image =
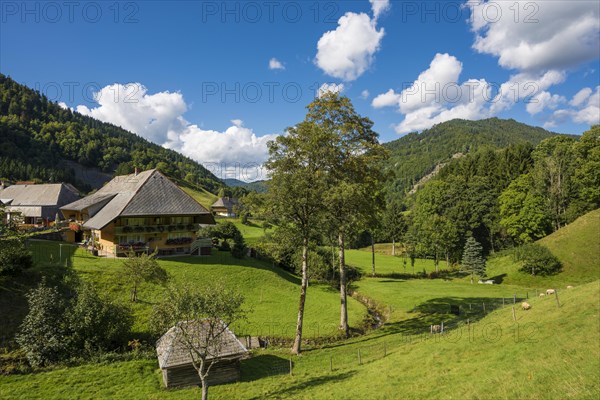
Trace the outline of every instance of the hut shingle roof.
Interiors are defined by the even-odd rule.
[[[191,337],[192,343],[196,346],[201,346],[206,343],[206,337],[209,325],[207,320],[183,321],[172,327],[157,341],[156,347],[160,369],[190,364],[192,363],[192,358],[183,338],[185,337],[183,332],[187,332],[187,337]],[[237,338],[229,328],[225,327],[222,321],[219,322],[224,330],[219,337],[219,343],[211,346],[206,352],[208,360],[214,359],[216,354],[218,358],[241,358],[245,356],[248,351],[245,347]]]

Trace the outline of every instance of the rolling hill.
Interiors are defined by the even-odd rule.
[[[261,180],[250,182],[246,182],[236,179],[231,178],[227,178],[222,180],[227,186],[232,187],[242,187],[250,191],[254,191],[258,193],[262,193],[266,192],[267,188],[265,180]]]
[[[403,194],[407,192],[422,178],[434,171],[437,166],[465,154],[484,148],[503,148],[513,144],[529,143],[536,145],[544,139],[557,134],[538,127],[534,127],[512,120],[504,120],[496,118],[484,119],[486,120],[472,121],[457,119],[438,124],[420,133],[411,133],[398,139],[384,144],[390,152],[390,158],[387,163],[387,168],[394,172],[395,178],[389,185],[393,192]]]
[[[489,277],[502,276],[502,283],[515,284],[540,288],[544,285],[549,286],[555,285],[562,286],[579,284],[600,279],[600,208],[580,217],[572,223],[541,239],[538,243],[548,248],[563,263],[563,270],[556,275],[544,277],[535,277],[518,271],[520,266],[513,261],[510,251],[504,252],[489,260],[487,272]]]

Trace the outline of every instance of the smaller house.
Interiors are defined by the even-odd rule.
[[[247,356],[248,351],[229,328],[225,327],[223,331],[213,343],[209,343],[206,338],[210,326],[207,320],[181,321],[168,330],[156,343],[159,366],[162,372],[164,384],[168,388],[174,387],[197,386],[202,384],[196,370],[193,365],[192,357],[186,343],[186,339],[191,340],[195,347],[201,348],[209,344],[206,352],[208,362],[215,360],[207,379],[209,386],[238,381],[241,377],[240,366],[240,361]]]
[[[239,202],[237,198],[229,197],[222,197],[217,200],[211,207],[212,212],[216,215],[227,217],[236,217],[236,214],[233,208],[239,205]]]
[[[71,185],[66,183],[50,184],[28,184],[16,184],[0,189],[0,201],[4,204],[8,219],[15,215],[20,215],[23,219],[24,225],[38,225],[49,226],[55,219],[59,212],[60,207],[80,199],[79,194],[77,189]]]

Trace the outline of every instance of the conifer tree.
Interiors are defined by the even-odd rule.
[[[474,239],[473,237],[469,237],[466,242],[463,253],[462,260],[462,265],[465,270],[471,272],[471,283],[475,282],[474,281],[474,275],[478,275],[480,277],[484,277],[486,269],[486,264],[485,259],[483,256],[483,250],[481,244]]]

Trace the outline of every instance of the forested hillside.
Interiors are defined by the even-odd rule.
[[[0,74],[0,177],[12,180],[64,181],[73,183],[85,191],[90,189],[88,182],[76,179],[73,169],[66,166],[64,160],[73,161],[85,167],[92,167],[109,174],[122,174],[131,173],[136,166],[141,170],[157,168],[172,178],[201,186],[215,193],[223,184],[211,173],[198,163],[172,150],[166,149],[112,124],[102,122],[63,108],[32,89],[19,84],[7,76]]]
[[[534,147],[530,144],[516,144],[501,150],[483,149],[452,161],[414,195],[406,198],[405,205],[408,209],[404,242],[421,255],[458,261],[468,237],[473,236],[487,252],[535,241],[573,222],[577,217],[600,207],[600,126],[596,125],[578,138],[562,135],[547,138]],[[388,205],[388,214],[394,214],[392,206]]]
[[[457,119],[442,123],[420,133],[411,133],[401,138],[384,144],[391,154],[390,158],[387,164],[395,176],[394,180],[389,185],[391,192],[403,194],[410,190],[422,177],[433,171],[436,165],[449,161],[453,155],[460,153],[465,154],[484,148],[503,148],[513,144],[524,144],[528,143],[536,145],[544,139],[556,134],[537,127],[533,127],[511,120],[504,120],[495,118],[476,121],[470,121]]]

